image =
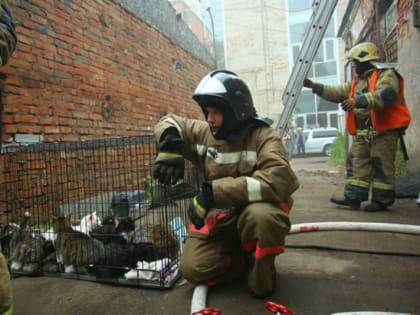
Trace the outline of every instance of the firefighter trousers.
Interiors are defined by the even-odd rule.
[[[222,284],[238,278],[248,273],[248,286],[252,293],[259,295],[273,291],[273,273],[275,272],[274,263],[275,256],[284,251],[285,237],[290,229],[290,221],[287,213],[278,206],[270,203],[258,202],[249,204],[242,209],[226,210],[213,209],[207,214],[205,226],[199,230],[190,224],[189,235],[182,253],[180,265],[180,272],[185,279],[194,284],[206,283],[210,285]]]
[[[349,199],[361,202],[369,199],[369,190],[372,189],[372,201],[388,207],[393,204],[395,199],[395,172],[394,161],[396,156],[399,133],[397,129],[383,132],[377,133],[369,140],[364,136],[354,136],[351,151],[347,158],[347,177],[344,195]]]

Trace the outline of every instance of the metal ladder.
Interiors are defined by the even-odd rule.
[[[309,25],[296,61],[291,73],[282,97],[282,102],[284,107],[279,120],[275,128],[278,134],[282,136],[293,112],[294,108],[303,86],[303,82],[307,75],[326,31],[329,22],[337,4],[338,0],[320,0],[318,1],[314,1],[312,6],[313,10]]]

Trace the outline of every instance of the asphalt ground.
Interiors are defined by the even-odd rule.
[[[287,251],[276,258],[277,276],[276,292],[267,300],[258,300],[249,296],[244,279],[222,287],[208,289],[207,306],[221,309],[221,314],[271,314],[265,307],[265,302],[269,300],[288,307],[298,315],[320,315],[347,312],[390,312],[410,314],[420,314],[420,236],[402,233],[359,231],[324,231],[290,234],[287,239]],[[89,281],[65,279],[58,277],[23,277],[12,278],[15,309],[15,315],[30,314],[61,314],[65,315],[128,314],[190,314],[192,296],[194,287],[181,279],[170,289],[163,290],[112,285]],[[293,158],[292,165],[302,185],[294,195],[295,202],[291,214],[292,224],[329,222],[389,223],[407,225],[420,225],[420,210],[413,199],[398,199],[388,212],[372,213],[342,209],[329,202],[331,195],[342,195],[345,176],[343,169],[331,166],[324,157]]]

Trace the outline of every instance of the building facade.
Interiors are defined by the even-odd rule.
[[[220,69],[225,68],[225,48],[223,14],[223,0],[169,0],[169,1],[175,9],[178,16],[189,26],[192,31],[202,43],[211,53],[214,59],[213,66],[214,69]]]
[[[228,68],[238,73],[250,86],[258,112],[271,118],[275,121],[279,119],[283,109],[282,98],[284,89],[287,83],[297,55],[301,46],[306,29],[312,13],[312,0],[306,0],[296,1],[292,0],[224,0],[224,15],[226,46],[226,60]],[[309,76],[315,80],[325,83],[338,83],[342,77],[341,65],[343,61],[342,57],[343,45],[336,35],[338,24],[343,13],[345,0],[340,0],[316,57]],[[291,125],[295,127],[311,128],[322,127],[342,127],[342,119],[338,105],[323,100],[315,96],[307,89],[303,89],[295,107],[295,111],[291,119]]]

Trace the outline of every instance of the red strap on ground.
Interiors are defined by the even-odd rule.
[[[217,315],[221,314],[221,309],[217,308],[208,308],[208,307],[201,310],[193,312],[192,315]]]

